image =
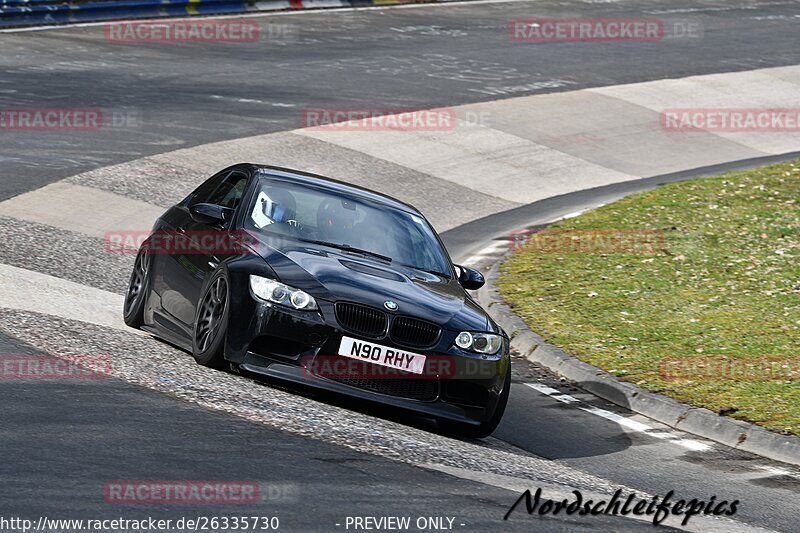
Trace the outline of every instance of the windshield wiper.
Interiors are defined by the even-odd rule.
[[[298,238],[299,241],[314,244],[330,247],[353,253],[377,258],[387,262],[392,262],[392,258],[375,252],[351,246],[347,244],[334,243],[325,241],[302,238]]]
[[[400,266],[404,266],[427,273],[436,275],[450,279],[451,277],[450,275],[435,270],[422,268],[409,264],[399,264]]]

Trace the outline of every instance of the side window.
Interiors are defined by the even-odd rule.
[[[410,225],[408,235],[410,243],[410,252],[416,263],[417,264],[428,270],[446,273],[447,271],[442,259],[435,252],[432,246],[436,242],[432,235],[427,232],[423,222],[419,217],[412,215],[412,219],[414,223]]]
[[[230,174],[230,172],[222,172],[210,178],[196,189],[192,195],[189,205],[191,206],[200,203],[211,203],[210,199],[216,190],[225,180]]]
[[[244,194],[248,179],[247,175],[240,172],[233,172],[211,195],[207,203],[219,205],[228,208],[235,209],[240,202]]]

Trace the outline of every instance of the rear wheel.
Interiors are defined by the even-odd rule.
[[[510,362],[508,363],[502,392],[495,410],[490,419],[477,426],[445,420],[440,420],[439,425],[440,429],[449,434],[471,438],[482,438],[487,437],[493,433],[499,424],[505,411],[510,394],[511,376]]]
[[[123,313],[124,322],[129,326],[135,328],[140,328],[144,322],[144,309],[148,290],[149,292],[149,274],[150,258],[149,254],[144,252],[144,247],[138,252],[131,276],[128,290],[125,297]]]
[[[193,355],[197,363],[207,367],[225,368],[224,349],[229,313],[229,284],[225,271],[219,270],[211,277],[201,297],[197,310],[193,334]]]

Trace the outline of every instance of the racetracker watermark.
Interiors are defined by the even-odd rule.
[[[114,230],[105,232],[103,240],[104,252],[114,254],[136,254],[140,251],[146,254],[183,255],[237,255],[249,253],[257,246],[257,239],[245,231],[204,230],[192,231],[163,230],[151,231],[121,230]]]
[[[201,504],[205,505],[224,504],[252,504],[260,502],[260,487],[258,483],[253,481],[241,481],[155,480],[117,480],[108,482],[103,486],[104,500],[110,504]]]
[[[205,19],[193,20],[182,20],[151,21],[139,22],[109,22],[104,25],[104,36],[107,41],[123,43],[250,43],[259,41],[261,33],[258,21],[246,19]],[[274,38],[287,33],[286,29],[282,31],[274,30]],[[271,36],[268,30],[267,36]]]
[[[106,356],[89,356],[67,355],[57,357],[46,355],[23,355],[19,356],[0,356],[0,380],[28,380],[32,379],[47,380],[94,379],[110,377],[112,364],[111,359]]]
[[[703,28],[700,20],[690,19],[629,18],[594,19],[590,18],[527,18],[525,19],[512,19],[508,25],[509,39],[513,42],[532,42],[536,43],[559,42],[633,42],[652,43],[678,39],[701,39],[703,35]]]
[[[140,516],[136,518],[55,518],[41,515],[35,520],[18,517],[8,517],[0,515],[0,531],[26,533],[33,531],[42,532],[71,532],[126,533],[203,531],[280,531],[280,520],[278,516],[252,515],[247,513],[230,516],[226,515],[209,516],[195,515],[189,517],[185,516],[167,519],[150,516]]]
[[[322,378],[339,381],[344,380],[367,379],[434,379],[453,375],[455,367],[450,360],[442,358],[435,359],[430,356],[426,358],[424,365],[419,373],[406,372],[401,369],[335,355],[318,355],[314,357],[306,357],[301,359],[302,372],[305,377],[314,378]],[[393,353],[389,355],[390,359],[389,363],[393,363],[397,358],[397,365],[402,366],[407,356],[399,351],[397,355]]]
[[[800,133],[800,108],[670,108],[663,110],[660,114],[660,121],[661,129],[667,132],[764,132],[787,133]]]
[[[302,374],[308,378],[322,378],[336,381],[359,380],[425,380],[448,379],[491,379],[497,375],[496,367],[493,363],[465,358],[458,360],[452,356],[439,354],[426,354],[424,362],[417,373],[402,370],[407,355],[400,349],[395,353],[388,349],[386,353],[362,360],[336,355],[326,355],[308,356],[301,358]],[[385,366],[389,364],[397,366]]]
[[[698,357],[690,356],[663,359],[659,366],[660,374],[663,380],[736,380],[787,381],[800,379],[800,357],[773,357],[751,358],[709,357]]]
[[[663,232],[659,230],[592,230],[526,229],[511,232],[509,236],[509,247],[512,252],[521,250],[552,254],[565,253],[598,253],[602,254],[623,253],[653,254],[665,248],[665,241]]]
[[[133,109],[77,108],[47,108],[43,107],[23,108],[6,108],[0,109],[0,131],[24,132],[28,131],[45,132],[91,132],[110,129],[127,129],[141,127],[141,111]]]
[[[392,131],[397,130],[420,131],[449,131],[456,128],[456,111],[452,108],[443,108],[422,110],[391,108],[306,108],[301,110],[300,123],[301,128],[320,131]]]

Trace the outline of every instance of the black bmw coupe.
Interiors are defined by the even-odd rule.
[[[138,252],[124,306],[124,321],[190,351],[199,364],[263,375],[416,412],[436,419],[446,430],[474,437],[489,436],[497,426],[507,405],[510,386],[509,338],[467,292],[483,286],[483,276],[471,268],[453,265],[438,235],[418,210],[388,196],[324,177],[288,169],[240,163],[216,174],[160,217]]]

